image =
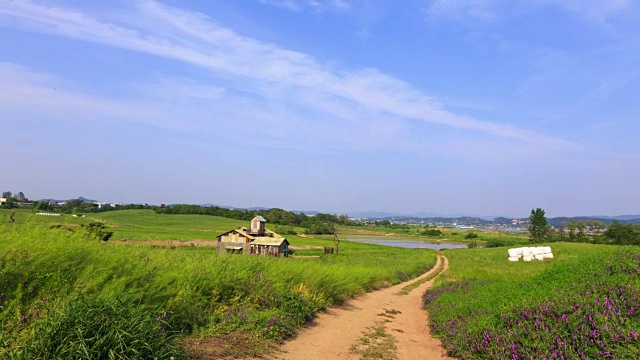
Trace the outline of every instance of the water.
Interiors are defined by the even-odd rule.
[[[398,238],[392,239],[381,238],[371,237],[356,237],[352,238],[348,238],[345,240],[356,242],[389,246],[393,246],[407,248],[426,248],[435,250],[446,249],[463,248],[467,248],[466,244],[435,243],[431,243],[419,240]]]

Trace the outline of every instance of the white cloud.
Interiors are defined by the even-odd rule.
[[[203,91],[214,99],[209,105],[190,105],[191,126],[198,129],[213,126],[198,111],[212,110],[235,121],[222,124],[214,121],[215,126],[245,130],[257,121],[267,122],[277,129],[272,131],[273,142],[296,144],[303,147],[321,143],[308,139],[325,135],[341,140],[333,146],[368,148],[379,139],[397,140],[421,124],[470,131],[478,134],[556,150],[577,149],[577,145],[565,140],[515,127],[480,120],[448,111],[438,101],[406,83],[373,69],[346,71],[321,64],[311,56],[252,39],[220,26],[204,15],[180,10],[149,1],[140,4],[137,21],[114,19],[109,22],[74,11],[26,2],[0,4],[0,25],[92,42],[175,60],[206,70],[221,83],[213,87],[205,84],[189,84],[180,91],[184,98]],[[170,115],[158,116],[158,122],[167,126],[178,118]],[[78,94],[68,94],[81,107],[81,101],[100,106]],[[364,136],[357,139],[349,135],[362,130],[362,123],[365,127]]]

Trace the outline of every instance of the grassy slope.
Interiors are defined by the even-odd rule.
[[[118,240],[124,237],[146,239],[202,239],[244,224],[235,220],[208,216],[157,215],[150,211],[129,210],[90,215],[86,220],[70,217],[54,218],[31,215],[23,210],[16,215],[17,226],[4,222],[0,227],[0,257],[2,261],[0,272],[0,347],[16,356],[38,358],[38,351],[49,351],[57,345],[52,340],[95,326],[95,322],[85,321],[76,312],[91,313],[110,311],[115,314],[135,314],[120,317],[124,321],[106,326],[111,334],[120,334],[118,326],[131,326],[125,319],[140,319],[141,327],[168,334],[177,334],[191,338],[211,337],[240,332],[252,341],[277,340],[290,335],[317,310],[356,294],[413,277],[434,265],[436,255],[433,251],[404,249],[347,242],[342,242],[340,255],[327,256],[320,259],[294,259],[223,255],[217,255],[210,248],[192,247],[155,247],[138,244],[117,247],[112,244],[129,244]],[[88,239],[81,228],[51,230],[46,225],[53,223],[78,224],[95,220],[104,220],[115,232],[115,239],[106,245]],[[313,246],[332,245],[331,238],[308,239],[295,237],[293,244]],[[169,343],[163,336],[135,340],[122,340],[121,343]],[[230,355],[252,355],[245,352]],[[66,328],[57,323],[71,324]]]
[[[457,249],[445,251],[451,263],[449,272],[439,279],[439,285],[425,294],[425,302],[430,313],[432,331],[442,339],[450,354],[462,358],[549,358],[564,356],[568,358],[602,358],[612,354],[620,358],[636,358],[640,350],[636,342],[640,325],[639,313],[640,275],[637,253],[640,249],[587,244],[553,243],[554,259],[542,262],[508,262],[506,248],[486,249]],[[604,304],[615,299],[614,310]]]

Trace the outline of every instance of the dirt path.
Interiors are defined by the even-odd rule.
[[[450,359],[444,355],[439,341],[431,337],[427,325],[427,314],[420,306],[422,293],[432,286],[435,279],[425,282],[405,295],[398,295],[399,291],[407,285],[428,276],[438,270],[440,261],[444,261],[444,272],[448,267],[448,259],[438,256],[438,262],[431,271],[411,281],[381,290],[366,294],[337,308],[331,308],[319,315],[313,323],[302,331],[298,336],[284,344],[281,352],[275,355],[273,359],[286,360],[346,359],[355,360],[360,359],[361,355],[353,353],[352,348],[356,346],[361,349],[373,346],[388,338],[388,343],[395,344],[395,348],[391,348],[391,355],[400,360]],[[363,344],[363,335],[369,333],[370,345]],[[377,358],[389,357],[380,354]],[[381,336],[382,333],[391,336]]]

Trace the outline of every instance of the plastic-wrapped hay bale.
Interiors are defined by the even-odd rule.
[[[540,253],[540,252],[538,248],[536,247],[532,247],[534,248],[530,248],[531,252],[531,253],[533,256],[541,254]]]
[[[546,260],[547,259],[553,259],[553,255],[550,251],[550,253],[544,254]]]
[[[544,254],[548,254],[552,253],[551,247],[547,246],[545,247],[544,248]]]
[[[512,257],[511,256],[507,258],[509,259],[507,260],[515,262],[519,261],[519,257],[518,256]]]
[[[540,246],[538,247],[537,247],[539,254],[544,254],[545,252],[545,247],[541,246]]]
[[[533,260],[533,256],[529,255],[523,255],[522,259],[524,260],[522,261],[531,261]]]
[[[519,253],[518,249],[508,249],[509,258],[510,257],[517,257]]]
[[[539,254],[534,256],[535,258],[535,260],[537,260],[541,261],[545,259],[545,255],[543,254]]]
[[[531,254],[531,252],[529,248],[527,247],[523,247],[525,248],[521,248],[523,257],[528,256],[532,255]]]

